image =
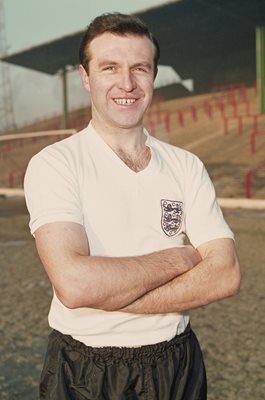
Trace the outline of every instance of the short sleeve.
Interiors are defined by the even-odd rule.
[[[223,214],[217,201],[214,187],[210,178],[202,162],[195,156],[189,157],[189,162],[186,170],[187,172],[185,190],[186,205],[185,210],[185,219],[186,233],[193,246],[197,248],[200,245],[208,241],[221,238],[229,238],[234,239],[234,236],[232,232],[224,219]]]
[[[47,223],[56,222],[74,222],[82,224],[83,220],[81,209],[78,182],[75,169],[69,160],[55,148],[50,147],[43,150],[32,158],[29,163],[25,176],[24,185],[25,197],[30,216],[30,222],[29,224],[32,235],[41,226]]]

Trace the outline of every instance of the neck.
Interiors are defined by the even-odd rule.
[[[96,123],[95,124],[92,118],[92,124],[94,128],[97,132],[102,138],[105,142],[117,155],[129,168],[136,172],[139,172],[147,167],[151,158],[151,152],[149,147],[145,143],[147,138],[144,132],[143,126],[132,129],[119,129],[117,128],[114,132],[108,129],[102,129],[102,127],[98,127]]]
[[[111,129],[103,126],[98,124],[92,119],[92,124],[94,128],[101,137],[116,153],[120,152],[124,152],[133,154],[133,153],[137,154],[138,153],[145,148],[146,136],[144,132],[144,129],[142,125],[129,129],[116,127]]]
[[[140,172],[141,171],[147,167],[150,161],[151,157],[151,152],[149,147],[145,146],[145,148],[138,152],[131,153],[125,152],[122,150],[118,150],[116,153],[121,160],[131,169],[136,172]]]

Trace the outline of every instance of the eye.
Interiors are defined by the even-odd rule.
[[[135,70],[137,71],[144,72],[148,72],[146,68],[144,67],[138,66],[140,67],[136,67]]]
[[[139,64],[134,66],[134,71],[138,73],[148,74],[150,73],[152,69],[150,65],[144,64]]]
[[[102,69],[103,71],[107,71],[114,72],[116,68],[115,66],[111,65],[106,65],[108,66],[104,66]]]

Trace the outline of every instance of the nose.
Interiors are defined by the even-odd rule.
[[[128,68],[129,69],[124,69],[120,71],[119,84],[119,88],[125,90],[123,91],[129,92],[133,91],[136,87],[136,81],[134,76],[131,70]]]

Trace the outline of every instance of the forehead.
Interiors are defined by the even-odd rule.
[[[101,61],[105,59],[121,59],[125,57],[127,59],[148,61],[153,61],[155,52],[155,48],[154,45],[148,37],[130,34],[118,35],[107,32],[98,36],[92,40],[89,46],[89,55],[90,61]]]

